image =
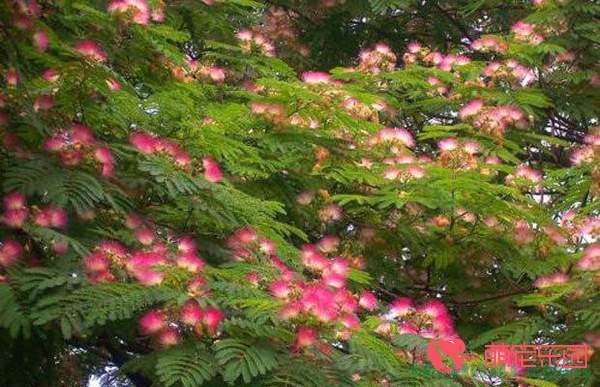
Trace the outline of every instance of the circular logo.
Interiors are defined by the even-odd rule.
[[[428,353],[429,359],[434,368],[440,372],[449,373],[455,370],[459,370],[462,368],[463,356],[465,349],[465,344],[460,338],[453,338],[451,339],[434,339],[429,342],[428,347]],[[449,365],[444,361],[449,359],[453,362]]]

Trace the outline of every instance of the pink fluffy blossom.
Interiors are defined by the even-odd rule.
[[[166,320],[164,314],[160,311],[152,310],[147,312],[140,318],[139,323],[140,330],[144,335],[149,335],[157,333],[167,326]]]
[[[378,303],[377,299],[373,293],[365,291],[360,296],[359,301],[359,305],[363,308],[367,310],[371,311],[377,308]]]
[[[0,242],[0,266],[4,266],[6,267],[16,263],[23,253],[23,248],[20,243],[13,239],[7,239]]]
[[[184,323],[188,325],[195,325],[201,321],[203,316],[203,311],[195,300],[191,300],[186,302],[181,309],[180,314],[180,320]]]
[[[307,71],[309,72],[304,72],[302,75],[302,79],[304,83],[311,84],[317,84],[321,83],[326,84],[331,83],[331,78],[329,74],[323,72],[313,71]]]
[[[75,49],[77,51],[81,54],[93,60],[97,61],[102,62],[107,60],[107,55],[97,43],[91,40],[84,40],[76,44]]]
[[[219,183],[222,179],[222,173],[219,164],[210,157],[204,157],[202,161],[204,169],[204,176],[207,181],[214,183]]]
[[[48,34],[44,31],[36,31],[33,36],[33,40],[34,44],[39,51],[44,52],[47,50],[49,43],[49,39]]]

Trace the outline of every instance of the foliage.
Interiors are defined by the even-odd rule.
[[[600,168],[598,4],[580,0],[493,1],[333,0],[180,0],[9,0],[0,5],[0,190],[3,197],[0,227],[0,343],[7,349],[0,359],[0,385],[23,386],[85,385],[93,377],[108,385],[214,386],[227,385],[274,386],[593,385],[597,383],[600,309],[599,275],[600,265]],[[593,348],[586,370],[490,368],[483,363],[485,346],[491,343],[586,344]],[[467,348],[464,367],[449,375],[437,371],[426,357],[431,339],[463,339]]]

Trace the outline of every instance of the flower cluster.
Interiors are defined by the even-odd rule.
[[[60,130],[55,133],[44,141],[44,149],[49,152],[57,153],[63,164],[67,166],[73,166],[77,165],[85,158],[91,160],[99,165],[102,176],[112,176],[114,171],[114,158],[110,148],[98,142],[95,138],[92,129],[85,125],[78,123],[73,123],[69,129]]]
[[[398,146],[398,145],[410,148],[413,148],[415,145],[415,141],[411,132],[404,128],[398,128],[387,127],[383,128],[373,136],[368,139],[366,143],[370,146],[373,146],[381,144],[385,144],[393,146]]]
[[[237,32],[237,37],[240,41],[241,48],[245,52],[259,52],[266,56],[270,57],[275,56],[275,48],[271,41],[266,38],[263,34],[246,29]]]
[[[189,154],[177,143],[172,140],[156,136],[143,131],[137,131],[130,134],[129,140],[133,147],[141,153],[149,155],[162,155],[170,158],[177,166],[187,170],[191,168],[193,160]],[[222,178],[222,174],[219,166],[216,161],[209,157],[203,157],[202,162],[204,173],[204,177],[211,182],[219,182]]]
[[[535,169],[527,165],[522,164],[518,166],[513,173],[506,176],[505,180],[508,185],[514,184],[518,182],[524,182],[528,185],[534,184],[534,188],[538,189],[543,178],[543,172]],[[520,179],[520,181],[515,179]]]
[[[20,243],[13,239],[7,239],[0,241],[0,267],[7,267],[16,263],[21,257],[23,253],[23,248]]]
[[[487,35],[489,36],[484,36],[475,40],[471,44],[471,48],[476,51],[489,52],[495,51],[496,52],[503,53],[508,50],[508,46],[505,41],[501,38],[493,35]]]
[[[391,71],[395,69],[397,59],[395,54],[394,54],[389,46],[383,43],[378,43],[371,49],[363,50],[359,55],[360,62],[357,69],[362,72],[366,72],[374,74],[378,74],[383,71]]]
[[[511,105],[502,105],[493,107],[485,106],[484,100],[476,99],[469,102],[462,107],[459,112],[459,116],[463,121],[472,122],[474,126],[480,129],[484,132],[499,137],[503,137],[505,131],[510,125],[514,125],[518,128],[524,129],[529,126],[529,122],[522,110],[515,106]]]
[[[148,4],[145,0],[114,0],[109,3],[108,8],[108,12],[114,12],[127,13],[131,14],[132,20],[135,23],[144,25],[148,25],[151,15],[150,8]]]
[[[42,8],[36,0],[32,0],[30,1],[17,1],[5,2],[8,3],[12,3],[14,6],[12,17],[12,21],[17,29],[24,31],[33,31],[31,37],[34,45],[41,53],[47,50],[49,43],[49,38],[47,32],[42,29],[33,28],[38,26],[34,21],[42,16]]]
[[[462,66],[470,63],[470,58],[461,54],[452,54],[444,55],[437,51],[433,51],[417,42],[412,42],[407,47],[407,52],[404,53],[403,59],[406,64],[417,63],[419,60],[425,64],[435,66],[444,71],[451,71],[454,66]]]
[[[181,333],[190,329],[198,336],[202,336],[207,333],[212,336],[216,335],[219,326],[224,318],[224,313],[218,308],[211,306],[201,308],[196,299],[189,299],[181,308],[161,309],[154,309],[147,312],[139,319],[139,329],[142,334],[154,337],[155,341],[162,347],[172,346],[180,342],[181,338]]]
[[[87,58],[94,61],[101,62],[107,61],[108,57],[104,50],[100,46],[97,42],[90,40],[83,40],[75,45],[75,50]]]
[[[217,83],[221,83],[225,81],[226,74],[223,68],[215,65],[209,64],[200,64],[194,60],[186,60],[191,74],[205,79]]]
[[[480,152],[480,144],[473,140],[466,140],[460,141],[456,138],[450,137],[442,139],[438,143],[439,155],[438,160],[443,166],[455,169],[470,169],[475,168],[478,164],[477,154]]]
[[[537,79],[535,73],[528,67],[524,66],[514,59],[509,59],[503,62],[497,61],[493,61],[487,64],[482,73],[483,76],[491,78],[492,80],[496,80],[500,78],[515,79],[520,85],[525,86]]]
[[[165,270],[171,267],[178,267],[186,270],[196,276],[188,283],[188,292],[195,295],[206,282],[200,275],[205,265],[204,260],[198,255],[196,243],[189,237],[183,237],[176,239],[166,238],[162,241],[157,232],[151,226],[146,224],[135,215],[130,215],[127,220],[126,225],[133,229],[136,239],[144,247],[130,252],[121,242],[107,240],[99,243],[84,260],[84,266],[91,282],[95,283],[116,281],[114,273],[127,274],[142,284],[148,286],[159,285],[165,279]]]
[[[258,102],[252,102],[250,107],[253,114],[261,115],[266,119],[274,124],[279,125],[287,122],[287,117],[286,112],[284,106],[278,103]]]
[[[36,206],[28,207],[25,195],[19,192],[13,192],[6,195],[3,201],[5,210],[1,217],[4,224],[11,228],[20,228],[30,219],[35,225],[48,228],[64,228],[67,224],[67,217],[66,212],[62,209],[54,206],[38,207]]]
[[[569,281],[569,277],[566,273],[559,272],[552,274],[538,277],[534,282],[533,286],[539,289],[542,289],[554,286],[567,284]]]
[[[522,21],[518,21],[511,27],[511,31],[515,36],[515,40],[523,41],[529,43],[533,45],[537,45],[544,41],[544,37],[540,34],[535,32],[536,25],[527,23]]]
[[[390,336],[394,334],[409,334],[418,335],[427,338],[454,338],[458,336],[454,328],[453,321],[447,309],[443,303],[437,300],[431,300],[426,302],[421,305],[416,306],[412,299],[404,297],[397,299],[390,304],[387,312],[383,314],[382,322],[378,325],[375,331],[380,334],[386,336]]]
[[[600,243],[595,243],[586,247],[580,260],[577,265],[580,270],[587,271],[596,271],[600,270]]]
[[[577,148],[571,155],[571,162],[575,165],[580,165],[588,163],[592,163],[597,155],[600,154],[600,134],[594,134],[593,132],[585,136],[584,141],[584,145]],[[600,127],[595,129],[600,133]]]

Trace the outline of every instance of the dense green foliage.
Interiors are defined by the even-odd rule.
[[[0,190],[4,199],[0,232],[0,386],[84,386],[90,378],[105,385],[168,386],[490,385],[589,386],[598,383],[600,335],[600,157],[599,98],[600,92],[599,5],[583,0],[500,1],[326,0],[176,0],[5,0],[0,7]],[[484,347],[491,343],[589,344],[589,366],[584,369],[485,367]],[[468,347],[463,370],[449,374],[437,372],[427,361],[427,343],[434,338],[462,338]]]

